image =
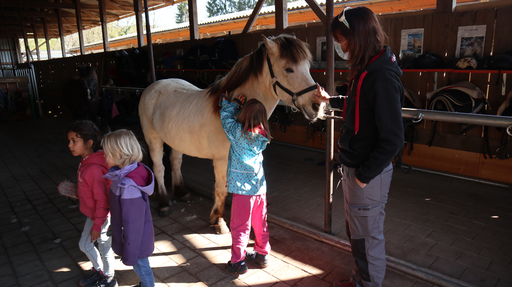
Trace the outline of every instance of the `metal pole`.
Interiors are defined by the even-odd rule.
[[[427,120],[431,120],[447,122],[451,122],[463,124],[471,124],[487,126],[504,127],[510,127],[512,124],[512,117],[508,117],[492,115],[480,114],[464,113],[441,111],[418,109],[402,108],[402,117],[417,120],[418,122],[424,119]]]
[[[154,65],[153,54],[152,42],[151,37],[151,33],[149,17],[148,5],[147,0],[144,0],[145,11],[146,25],[146,32],[148,48],[149,59],[151,76],[151,81],[154,82],[156,81],[155,69]]]
[[[334,157],[334,143],[333,139],[334,135],[334,120],[330,117],[326,119],[326,154],[325,165],[326,171],[325,196],[324,232],[325,232],[330,234],[332,229],[332,217],[333,185],[333,172],[332,165]],[[326,42],[327,46],[326,57],[326,77],[327,81],[326,90],[330,95],[334,94],[334,51],[333,38],[331,37],[330,24],[333,18],[334,8],[333,0],[326,0]],[[328,115],[333,115],[331,110]]]

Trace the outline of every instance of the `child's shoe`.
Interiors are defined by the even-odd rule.
[[[92,286],[97,287],[117,287],[118,285],[116,280],[114,277],[114,276],[109,277],[102,275],[102,278],[95,283],[97,284]]]
[[[254,262],[259,266],[262,268],[264,268],[268,267],[269,263],[269,255],[262,255],[255,251],[253,251],[247,253],[245,259],[250,260],[248,261]]]
[[[236,263],[232,263],[230,260],[227,264],[227,270],[232,273],[240,274],[244,274],[248,271],[247,267],[245,263],[245,259],[240,261]]]
[[[80,286],[83,287],[87,287],[94,286],[97,282],[97,281],[103,277],[103,275],[102,271],[97,271],[93,266],[93,273],[90,275],[81,279],[79,282]]]

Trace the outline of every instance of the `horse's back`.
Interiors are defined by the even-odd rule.
[[[150,137],[158,137],[170,146],[186,154],[204,158],[212,158],[213,156],[209,146],[209,142],[222,142],[227,141],[223,132],[219,116],[214,113],[212,106],[212,99],[206,96],[207,90],[200,89],[186,81],[179,79],[166,79],[154,83],[145,89],[139,104],[139,112],[141,123],[145,136]]]

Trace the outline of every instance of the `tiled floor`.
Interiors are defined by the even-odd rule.
[[[334,194],[332,235],[322,235],[323,225],[325,176],[324,153],[282,145],[272,142],[265,152],[265,169],[268,185],[269,220],[271,229],[272,265],[264,271],[253,267],[249,273],[237,278],[225,271],[225,263],[230,259],[230,235],[216,235],[208,222],[213,186],[213,173],[210,161],[184,157],[183,174],[188,187],[195,192],[191,203],[173,202],[172,212],[168,217],[159,218],[155,210],[153,214],[156,236],[156,249],[150,260],[159,286],[331,286],[333,281],[349,274],[353,261],[350,254],[334,246],[346,239],[344,230],[341,189]],[[386,236],[389,267],[383,286],[512,286],[512,230],[512,204],[510,188],[497,187],[414,171],[408,175],[396,170],[387,207]],[[69,154],[64,132],[70,120],[47,118],[37,120],[0,123],[0,286],[78,286],[77,282],[91,267],[77,245],[84,218],[73,202],[59,195],[56,190],[57,184],[66,178],[75,179],[79,160]],[[116,275],[120,286],[131,286],[138,282],[136,274],[117,260]],[[141,128],[133,124],[130,128],[139,133]],[[292,225],[294,230],[286,229],[282,225]]]

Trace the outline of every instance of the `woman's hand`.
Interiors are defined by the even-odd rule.
[[[319,100],[321,102],[329,102],[329,98],[330,98],[329,94],[325,91],[326,90],[322,87],[317,83],[316,82],[317,87],[317,91],[313,96]]]
[[[356,176],[355,180],[356,178],[356,182],[360,187],[364,189],[367,184],[365,183],[360,182],[357,178]]]

